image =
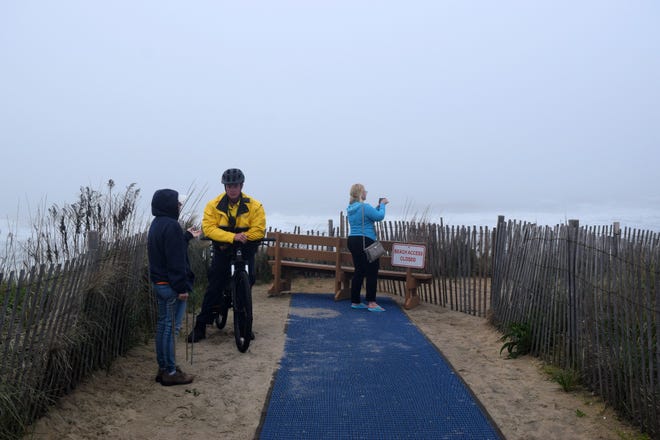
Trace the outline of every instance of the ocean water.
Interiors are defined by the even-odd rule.
[[[454,212],[448,211],[440,215],[429,215],[423,218],[426,222],[453,226],[485,226],[492,227],[496,226],[499,215],[503,215],[506,220],[513,220],[534,223],[544,226],[554,226],[558,224],[566,224],[569,220],[578,219],[581,226],[610,226],[615,222],[619,222],[621,228],[648,230],[660,233],[660,207],[656,209],[591,209],[587,207],[564,212],[552,211],[523,211],[519,210],[492,212],[481,211],[465,212]],[[291,231],[297,226],[303,231],[328,231],[328,225],[331,220],[335,227],[339,225],[340,213],[321,215],[288,215],[275,212],[267,214],[268,226],[274,228],[285,231]],[[409,221],[414,219],[392,213],[388,214],[385,220],[394,221]]]

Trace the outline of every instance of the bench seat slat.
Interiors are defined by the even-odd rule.
[[[333,272],[336,270],[336,266],[327,264],[316,263],[297,261],[291,261],[283,260],[281,263],[282,266],[297,268],[309,269],[329,271]],[[276,262],[272,261],[267,262],[272,265]]]
[[[323,262],[332,263],[334,265],[338,254],[334,251],[318,250],[311,249],[291,248],[283,247],[279,249],[279,255],[283,263],[289,260],[298,259],[302,259]],[[269,250],[269,256],[275,257],[275,252],[274,250],[271,256]]]
[[[381,269],[378,273],[378,278],[395,279],[406,279],[407,273],[403,271],[385,270]],[[422,282],[430,281],[432,278],[432,274],[412,272],[412,277]],[[355,272],[355,268],[351,266],[342,266],[341,269],[344,272],[351,273]]]
[[[286,243],[287,246],[303,245],[322,246],[335,246],[340,240],[339,238],[326,236],[314,235],[306,235],[287,233],[280,233],[279,235],[281,243]],[[275,238],[274,234],[269,232],[267,237]]]

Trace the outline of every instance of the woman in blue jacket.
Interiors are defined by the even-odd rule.
[[[367,192],[362,184],[356,183],[350,187],[350,198],[347,210],[347,217],[350,228],[348,239],[348,247],[352,255],[355,270],[351,285],[351,307],[357,309],[367,309],[373,312],[381,312],[386,311],[376,303],[377,280],[379,267],[379,259],[369,263],[363,249],[377,240],[374,223],[384,219],[386,211],[385,206],[390,202],[385,198],[381,198],[376,208],[365,203]],[[365,276],[366,278],[366,305],[360,301],[360,294]]]

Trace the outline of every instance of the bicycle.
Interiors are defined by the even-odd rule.
[[[234,335],[237,348],[242,353],[246,352],[254,335],[252,329],[253,318],[251,285],[248,270],[248,263],[243,257],[243,248],[245,245],[238,243],[233,243],[230,250],[231,254],[230,260],[231,276],[227,285],[223,291],[221,303],[218,307],[217,311],[218,315],[215,319],[215,324],[218,329],[223,329],[226,325],[229,309],[233,308],[233,319]],[[251,245],[258,245],[265,242],[275,242],[274,238],[264,238],[260,240],[250,242]]]

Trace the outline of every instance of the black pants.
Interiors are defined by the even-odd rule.
[[[197,316],[197,322],[200,326],[212,323],[214,316],[214,308],[216,313],[221,303],[224,290],[230,280],[231,274],[231,252],[214,249],[214,252],[210,268],[208,272],[208,286],[204,296],[200,313]],[[255,283],[256,277],[254,272],[255,262],[255,253],[244,248],[243,255],[248,261],[248,271],[251,286]]]
[[[368,262],[364,248],[375,241],[367,237],[357,236],[348,236],[348,247],[352,255],[353,262],[355,269],[351,284],[351,299],[352,303],[360,303],[360,294],[364,278],[366,277],[366,302],[376,302],[377,283],[379,267],[379,261],[378,259],[371,263]]]

